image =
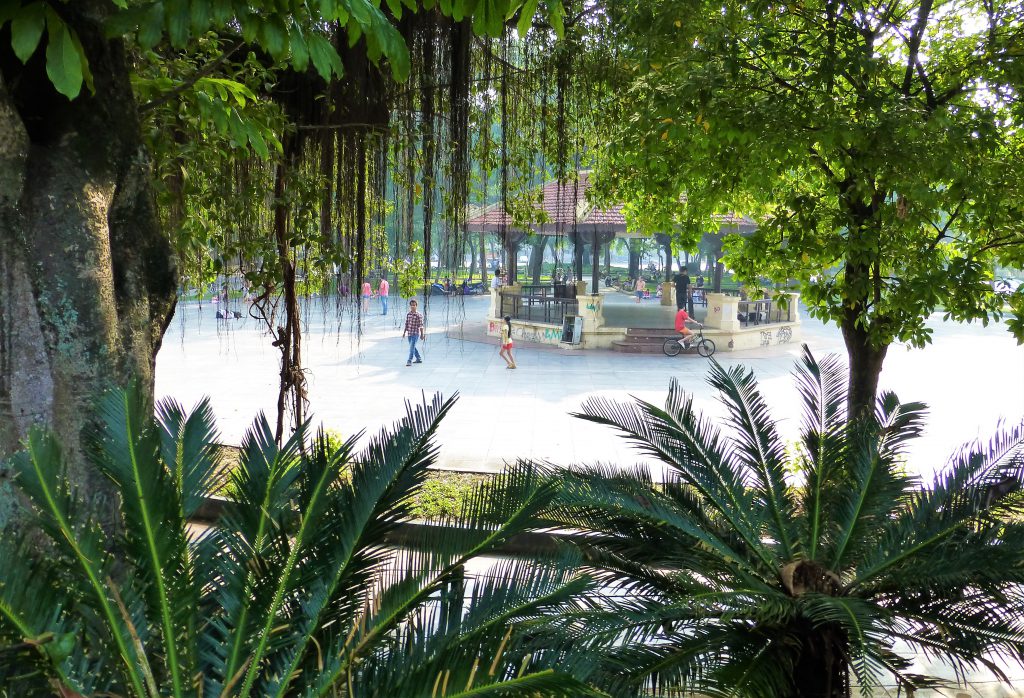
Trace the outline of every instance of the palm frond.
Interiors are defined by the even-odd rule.
[[[113,588],[111,583],[112,563],[104,536],[98,526],[89,521],[79,521],[75,513],[79,507],[69,491],[62,454],[54,436],[40,428],[32,428],[26,440],[26,450],[15,455],[10,461],[16,474],[16,485],[31,499],[40,529],[55,546],[58,555],[65,556],[78,573],[80,598],[85,607],[95,609],[96,622],[102,629],[100,637],[112,643],[111,653],[116,660],[119,673],[137,696],[149,695],[144,669],[148,664],[144,653],[132,639],[130,630],[112,594]]]
[[[836,480],[840,477],[847,447],[845,410],[847,395],[845,372],[837,356],[829,355],[819,362],[804,344],[802,359],[794,373],[803,403],[802,444],[808,456],[803,471],[806,478],[803,510],[806,518],[805,545],[808,559],[815,560],[819,554],[819,548],[827,535]]]
[[[202,502],[211,492],[217,465],[217,443],[219,438],[211,405],[209,399],[203,398],[189,414],[178,402],[168,399],[160,401],[156,407],[156,418],[161,440],[161,451],[164,462],[171,472],[180,492],[183,515],[187,520],[194,515]]]
[[[739,366],[727,369],[713,359],[707,382],[718,391],[729,412],[731,422],[735,428],[732,437],[737,446],[735,453],[741,467],[751,476],[760,505],[769,512],[770,535],[778,542],[783,559],[792,559],[798,540],[795,520],[796,508],[785,479],[785,455],[783,445],[764,399],[759,390],[752,370]]]
[[[781,565],[776,553],[761,537],[766,512],[756,505],[742,478],[742,471],[732,459],[728,447],[711,421],[695,414],[690,397],[686,396],[677,382],[672,381],[665,410],[640,400],[628,404],[618,403],[599,398],[588,399],[583,406],[583,412],[574,416],[616,428],[644,451],[657,457],[678,473],[681,480],[698,492],[705,506],[714,510],[742,539],[764,574],[773,574]]]
[[[229,498],[217,533],[212,537],[222,549],[217,561],[222,582],[214,590],[216,602],[223,612],[213,627],[215,642],[223,648],[222,662],[209,668],[209,674],[226,683],[239,680],[248,668],[247,662],[253,647],[260,637],[256,629],[266,618],[266,611],[273,603],[275,586],[283,560],[287,557],[288,519],[294,516],[291,504],[295,482],[300,475],[299,456],[304,439],[304,429],[299,429],[279,449],[267,419],[261,414],[247,433],[242,443],[242,457],[238,467],[230,476]]]
[[[997,434],[986,448],[976,444],[957,453],[948,467],[935,476],[930,486],[915,493],[897,515],[882,523],[880,537],[881,545],[866,557],[858,567],[851,587],[867,584],[880,575],[920,555],[925,555],[947,543],[956,534],[974,529],[976,525],[1000,526],[1007,512],[994,508],[993,486],[1007,478],[1019,477],[1024,461],[1024,424]]]
[[[172,694],[179,697],[186,692],[189,679],[195,672],[194,657],[187,651],[179,653],[179,647],[189,647],[188,634],[198,598],[187,571],[190,566],[180,489],[174,476],[165,467],[160,457],[161,447],[160,434],[153,428],[147,415],[147,402],[136,384],[124,390],[109,391],[100,401],[97,415],[103,426],[95,432],[90,444],[91,457],[95,466],[113,481],[119,494],[124,525],[126,550],[134,563],[146,602],[146,621],[158,630],[162,640],[159,647],[150,648],[150,658],[162,658],[162,670],[169,676]]]

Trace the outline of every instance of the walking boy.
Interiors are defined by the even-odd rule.
[[[418,305],[417,300],[410,300],[409,305],[410,310],[407,315],[402,335],[404,337],[408,336],[409,346],[409,353],[406,366],[411,366],[415,356],[415,363],[422,363],[422,358],[416,347],[417,341],[425,338],[423,316],[417,311]]]

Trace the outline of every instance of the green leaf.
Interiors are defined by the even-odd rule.
[[[168,33],[171,43],[176,48],[182,48],[188,40],[191,17],[189,4],[184,0],[165,0],[165,15]]]
[[[234,14],[234,10],[232,0],[213,0],[212,11],[212,19],[215,24],[222,25],[231,20]]]
[[[91,93],[95,93],[94,77],[90,69],[88,61],[85,55],[84,49],[79,38],[76,33],[72,32],[70,34],[76,51],[79,56],[84,80],[87,88]]]
[[[264,139],[257,128],[251,125],[247,125],[249,143],[259,156],[262,159],[269,159],[269,150]]]
[[[164,21],[164,9],[162,3],[153,3],[148,9],[140,18],[138,29],[138,39],[139,43],[142,48],[151,48],[157,44],[161,39],[163,35]]]
[[[305,71],[309,62],[309,53],[307,47],[306,42],[298,25],[293,24],[289,33],[289,43],[291,51],[291,62],[296,71],[301,72]]]
[[[308,42],[309,55],[317,71],[325,80],[329,80],[332,75],[343,76],[343,67],[337,52],[328,40],[318,34],[314,34],[309,37]]]
[[[564,8],[560,2],[556,1],[549,4],[549,19],[552,27],[555,33],[558,38],[563,38],[565,33],[564,26]]]
[[[48,41],[46,53],[46,72],[57,91],[71,99],[76,98],[80,92],[83,80],[82,58],[79,54],[74,42],[68,29],[63,22],[52,22],[48,20]]]
[[[190,7],[190,20],[191,30],[197,34],[203,33],[210,25],[213,19],[209,0],[191,0]]]
[[[402,3],[398,0],[386,0],[387,7],[391,13],[396,19],[400,20],[402,16],[403,8]]]
[[[11,42],[16,56],[24,63],[32,56],[38,46],[45,24],[45,12],[46,6],[39,2],[35,2],[23,8],[14,18],[11,25],[12,38]]]
[[[525,38],[532,25],[533,18],[536,13],[539,2],[539,0],[527,0],[522,7],[519,19],[517,23],[517,30],[520,38]]]
[[[286,34],[282,26],[274,20],[262,22],[259,30],[260,42],[263,47],[267,49],[274,58],[277,59],[283,56],[287,47]]]

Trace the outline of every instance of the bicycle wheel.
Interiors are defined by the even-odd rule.
[[[676,356],[680,353],[682,348],[678,339],[670,338],[665,340],[663,346],[663,350],[666,355],[672,357]]]
[[[698,343],[698,353],[703,357],[709,357],[713,355],[716,349],[715,344],[712,340],[705,338]]]

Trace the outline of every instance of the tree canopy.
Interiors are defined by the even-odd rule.
[[[851,399],[858,405],[870,405],[887,345],[900,340],[919,347],[931,340],[925,318],[939,308],[954,320],[968,321],[1002,317],[1007,299],[992,292],[993,262],[1021,265],[1024,255],[1021,184],[1024,167],[1021,41],[1024,36],[1024,6],[1015,0],[980,2],[799,0],[792,2],[707,3],[663,0],[609,4],[611,40],[620,52],[608,79],[610,88],[602,121],[609,144],[600,167],[609,191],[640,204],[692,245],[712,214],[738,209],[758,217],[759,233],[729,247],[728,264],[747,280],[796,281],[812,315],[837,322],[843,331],[851,359]],[[1024,340],[1024,293],[1008,299],[1017,315],[1008,322],[1017,336]]]

